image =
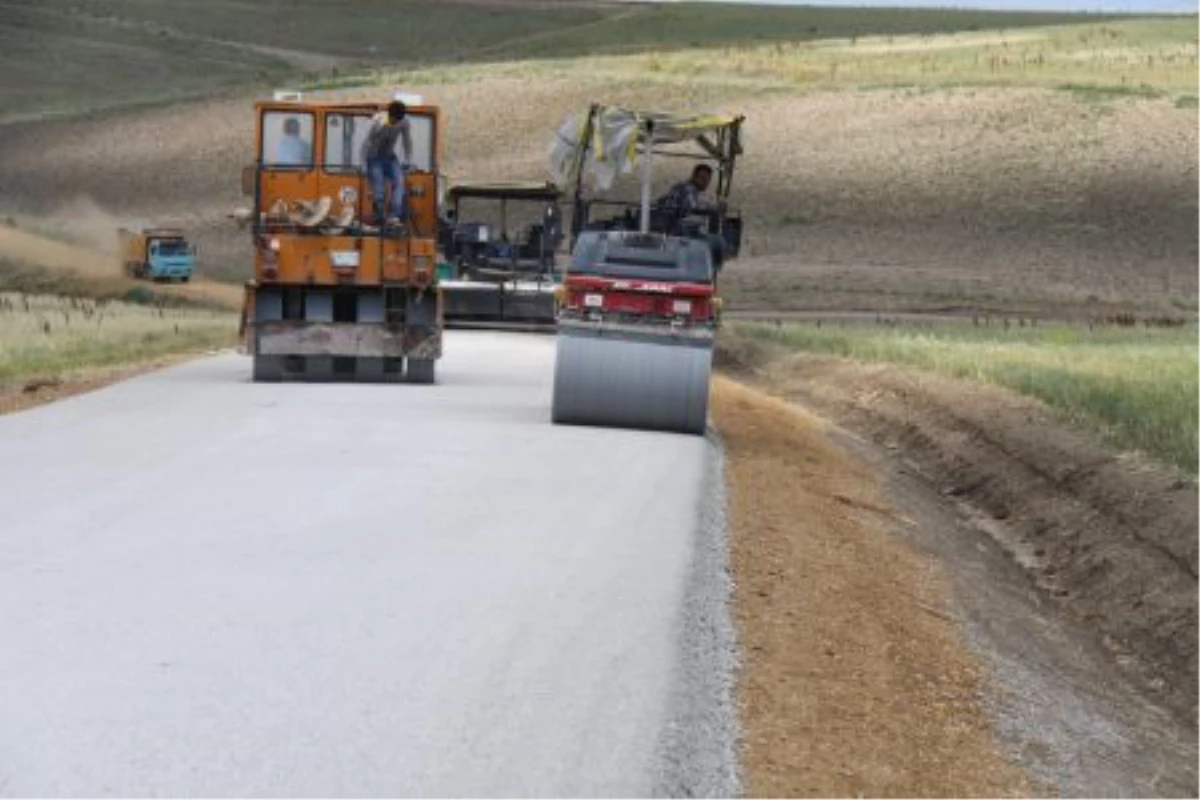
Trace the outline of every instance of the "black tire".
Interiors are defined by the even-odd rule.
[[[257,382],[280,382],[283,378],[283,358],[279,356],[267,356],[255,354],[253,360],[252,381]]]
[[[431,384],[435,383],[436,361],[432,359],[418,359],[410,358],[407,362],[407,382],[417,384]]]

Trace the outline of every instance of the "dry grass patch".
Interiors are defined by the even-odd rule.
[[[1195,478],[1197,471],[1198,366],[1195,327],[1169,330],[1051,326],[1018,329],[984,328],[950,324],[934,328],[846,325],[740,325],[736,331],[756,339],[781,344],[796,351],[841,356],[864,362],[894,363],[1012,389],[1045,402],[1070,419],[1102,433],[1119,448],[1138,451]]]
[[[932,33],[917,35],[861,35],[720,48],[649,54],[636,61],[598,62],[612,71],[633,68],[655,74],[710,81],[731,80],[755,82],[764,87],[849,88],[880,86],[921,87],[980,85],[1107,88],[1117,94],[1196,93],[1195,17],[1123,20],[1036,28]]]
[[[0,385],[66,375],[89,368],[136,363],[170,354],[208,350],[233,345],[236,338],[236,318],[229,313],[191,309],[167,309],[120,302],[6,293],[0,293]]]

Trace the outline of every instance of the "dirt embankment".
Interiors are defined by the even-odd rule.
[[[903,522],[884,497],[876,470],[829,440],[825,424],[791,406],[730,381],[717,380],[712,411],[726,448],[737,621],[743,664],[739,701],[744,734],[741,754],[748,796],[1022,796],[1032,791],[1023,774],[1001,754],[980,703],[982,671],[961,642],[947,604],[948,586],[938,564],[916,553],[891,531]]]
[[[1043,405],[1005,391],[884,366],[867,366],[826,358],[778,353],[751,342],[726,338],[721,359],[744,378],[778,396],[797,401],[826,414],[888,450],[951,503],[971,514],[976,525],[1001,547],[1045,597],[1101,641],[1115,663],[1153,698],[1194,730],[1197,699],[1197,489],[1162,469],[1110,452],[1084,435],[1067,428]]]

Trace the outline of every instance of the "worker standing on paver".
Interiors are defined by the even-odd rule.
[[[361,161],[369,181],[373,199],[374,221],[378,224],[390,224],[402,221],[405,217],[405,175],[411,164],[411,139],[409,122],[406,118],[407,110],[403,102],[393,101],[386,110],[373,118],[362,148]],[[396,146],[398,142],[403,146],[403,161],[397,154]],[[390,183],[390,195],[386,192]]]

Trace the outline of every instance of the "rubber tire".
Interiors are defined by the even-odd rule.
[[[257,354],[253,356],[252,382],[280,382],[283,378],[283,356],[266,356]]]
[[[422,359],[408,358],[406,366],[407,378],[407,382],[417,384],[431,384],[435,383],[436,361],[432,359]]]

